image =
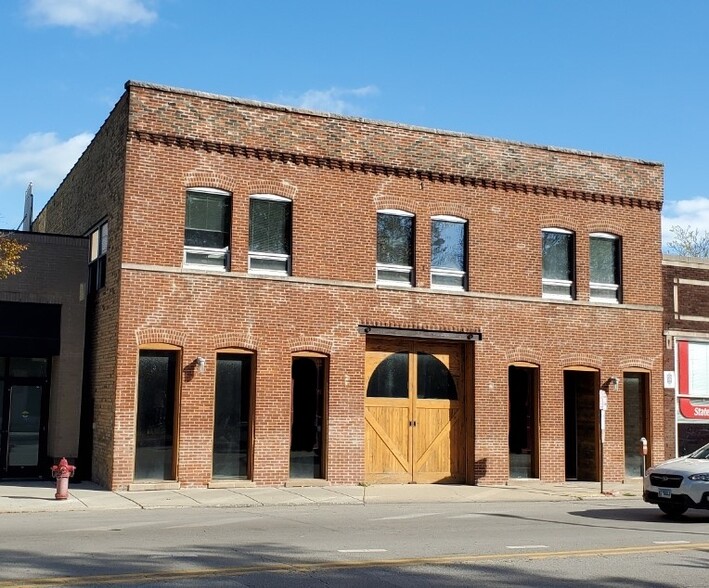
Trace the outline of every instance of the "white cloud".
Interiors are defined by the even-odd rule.
[[[47,26],[60,26],[74,28],[90,32],[99,32],[116,26],[127,25],[148,25],[156,20],[158,14],[146,7],[146,0],[28,0],[27,12],[32,21],[37,24]]]
[[[63,141],[59,139],[55,133],[35,133],[27,136],[9,152],[0,153],[0,187],[22,187],[22,191],[30,181],[35,188],[54,191],[70,170],[93,138],[92,134],[82,133]]]
[[[693,229],[697,229],[701,232],[705,231],[709,232],[709,197],[694,197],[696,198],[673,201],[665,201],[663,208],[662,221],[662,241],[664,246],[674,238],[669,229],[673,226],[678,225],[684,228],[690,227]]]
[[[371,85],[352,89],[338,88],[334,87],[326,90],[309,90],[298,96],[290,96],[280,95],[276,102],[290,104],[302,108],[319,111],[331,112],[339,114],[360,115],[362,110],[352,101],[354,100],[377,94],[379,90],[374,86]]]

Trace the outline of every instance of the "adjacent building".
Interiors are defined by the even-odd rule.
[[[22,254],[22,273],[0,280],[0,478],[20,477],[27,478],[49,477],[51,465],[65,456],[75,464],[78,457],[80,440],[86,301],[86,263],[88,252],[87,238],[24,232],[8,232],[8,236],[28,246]]]
[[[125,92],[94,139],[34,223],[33,230],[87,237],[90,243],[87,324],[86,406],[92,416],[81,442],[91,447],[93,480],[113,489],[378,482],[499,484],[518,477],[617,481],[641,474],[640,437],[648,438],[651,462],[664,458],[663,327],[660,223],[663,166],[655,163],[320,113],[130,81]]]
[[[665,317],[664,327],[665,347],[665,411],[666,415],[665,452],[668,456],[685,455],[709,442],[709,259],[665,255],[662,262]]]

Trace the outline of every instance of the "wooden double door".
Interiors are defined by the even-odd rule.
[[[466,445],[465,441],[464,378],[464,352],[461,344],[387,339],[369,339],[367,345],[365,368],[365,468],[367,481],[381,483],[406,483],[463,482],[465,478]]]

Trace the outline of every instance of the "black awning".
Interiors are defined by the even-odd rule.
[[[0,356],[31,357],[43,357],[60,355],[60,336],[61,304],[48,304],[0,301]]]
[[[446,340],[465,341],[478,341],[482,340],[482,334],[479,332],[464,332],[420,329],[402,328],[370,325],[358,325],[358,332],[362,334],[398,337],[416,338]]]

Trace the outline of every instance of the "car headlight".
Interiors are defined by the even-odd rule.
[[[705,473],[699,473],[688,476],[688,479],[694,481],[698,481],[709,482],[709,472]]]

